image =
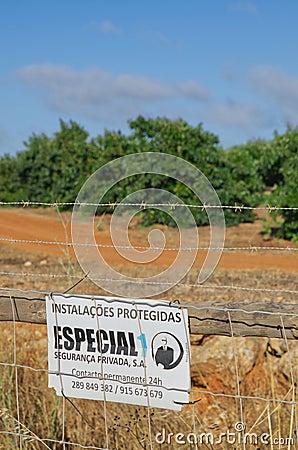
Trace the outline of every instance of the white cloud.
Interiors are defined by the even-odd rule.
[[[248,73],[249,86],[254,90],[254,97],[249,101],[238,100],[234,97],[221,101],[212,99],[208,91],[196,81],[190,79],[172,83],[149,77],[128,73],[115,74],[96,67],[80,70],[76,70],[68,66],[41,64],[24,66],[16,72],[16,76],[21,82],[35,90],[41,97],[47,107],[63,115],[90,119],[103,122],[107,126],[124,126],[129,118],[133,118],[140,114],[147,116],[165,115],[169,117],[183,117],[188,120],[208,123],[209,127],[220,126],[250,135],[254,135],[264,129],[272,130],[281,124],[281,117],[286,122],[298,121],[298,79],[289,77],[279,69],[262,66],[255,67]]]
[[[76,100],[92,102],[104,101],[121,97],[128,97],[133,100],[140,99],[152,100],[156,98],[161,98],[171,96],[173,92],[172,88],[156,80],[144,77],[127,74],[122,74],[118,76],[106,71],[96,68],[92,68],[82,71],[78,71],[66,66],[45,65],[30,65],[16,71],[18,78],[24,82],[34,87],[42,87],[49,90],[52,94]]]
[[[121,118],[127,120],[128,116],[145,113],[151,108],[168,99],[176,99],[191,98],[197,102],[204,101],[208,98],[208,92],[195,81],[190,80],[175,84],[165,83],[157,79],[138,75],[128,74],[115,75],[111,72],[104,71],[98,68],[91,68],[79,71],[66,66],[41,64],[27,66],[16,71],[17,78],[24,83],[33,88],[42,90],[47,106],[59,112],[70,114],[81,114],[87,118],[106,120],[112,119],[116,121]]]
[[[141,76],[136,76],[128,74],[123,74],[110,80],[111,82],[111,87],[114,87],[115,94],[123,97],[127,97],[132,99],[135,98],[146,100],[150,100],[159,99],[170,96],[174,95],[174,90],[169,86],[156,80]]]
[[[298,122],[298,111],[297,107],[298,101],[298,78],[292,77],[286,74],[284,71],[277,67],[267,66],[256,66],[249,71],[248,78],[249,83],[252,89],[263,97],[270,106],[274,108],[277,113],[282,116],[284,122]]]

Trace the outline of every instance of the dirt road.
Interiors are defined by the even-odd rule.
[[[56,243],[50,245],[44,244],[22,243],[10,243],[6,241],[1,242],[19,250],[25,250],[45,256],[49,255],[63,257],[68,249],[72,258],[76,258],[72,248],[58,243],[66,242],[66,235],[71,243],[70,232],[70,213],[63,214],[64,225],[55,210],[10,209],[2,209],[0,213],[0,239],[31,240],[36,240]],[[218,267],[227,270],[265,270],[272,269],[289,272],[298,272],[298,252],[282,251],[270,251],[265,249],[261,251],[224,251]],[[225,247],[236,247],[271,246],[285,247],[289,246],[298,248],[298,246],[286,241],[276,240],[266,241],[261,233],[263,227],[259,221],[253,224],[242,224],[236,227],[232,227],[227,230]],[[97,243],[104,245],[112,245],[108,223],[104,222],[96,233]],[[136,228],[130,231],[130,237],[132,242],[137,245],[146,245],[148,230]],[[125,260],[112,248],[101,249],[103,257],[111,264],[125,264]],[[156,259],[154,263],[161,266],[168,266],[175,258],[176,252],[164,251],[161,256]],[[178,236],[177,230],[160,226],[166,237],[170,237],[168,246],[172,246]],[[208,229],[204,228],[199,230],[200,238],[200,245],[208,245]],[[202,261],[205,253],[199,251],[198,262]]]

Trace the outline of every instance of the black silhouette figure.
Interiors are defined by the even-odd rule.
[[[164,369],[168,369],[173,361],[174,357],[174,350],[170,347],[167,346],[167,338],[162,338],[163,345],[158,348],[155,357],[156,364],[162,364],[164,368]]]

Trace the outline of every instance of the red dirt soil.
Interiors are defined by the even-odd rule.
[[[66,232],[60,218],[54,210],[35,210],[27,209],[4,209],[0,211],[0,238],[13,239],[36,240],[59,243],[66,241]],[[282,251],[251,251],[227,251],[223,253],[218,268],[225,270],[266,270],[270,269],[291,272],[298,272],[298,252]],[[261,246],[265,247],[294,247],[298,249],[298,245],[283,240],[266,240],[262,234],[262,224],[260,220],[252,224],[243,224],[227,229],[225,247]],[[28,243],[9,243],[0,239],[0,243],[12,246],[45,256],[65,257],[66,246]],[[111,240],[109,234],[108,217],[105,217],[101,231],[96,231],[96,238],[98,243],[111,246]],[[135,245],[144,245],[147,241],[148,230],[136,228],[129,232],[130,238]],[[125,264],[125,260],[112,248],[101,249],[101,253],[110,264]],[[154,265],[167,266],[174,260],[176,252],[164,251],[160,257],[155,260]],[[177,230],[159,226],[157,227],[164,231],[166,236],[170,236],[171,243],[166,244],[170,247],[174,246],[173,242],[177,236]],[[208,227],[199,229],[200,245],[208,246]],[[70,214],[66,212],[63,216],[68,232],[68,239],[71,243],[70,232]],[[198,262],[202,261],[205,252],[199,252]],[[75,257],[72,249],[68,247],[73,258]]]

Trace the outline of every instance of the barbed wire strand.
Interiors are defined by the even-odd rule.
[[[235,205],[211,205],[205,204],[201,205],[178,203],[148,203],[144,201],[132,203],[122,202],[95,203],[89,202],[44,202],[26,201],[23,200],[19,201],[13,201],[11,202],[1,201],[0,206],[20,206],[24,207],[37,206],[57,207],[64,206],[78,206],[83,207],[88,206],[105,207],[116,208],[117,206],[138,207],[142,209],[149,207],[169,207],[173,208],[182,207],[186,207],[204,210],[209,209],[231,209],[236,211],[234,212],[240,212],[243,210],[276,211],[282,210],[289,211],[294,211],[298,210],[298,207],[274,206],[269,205],[261,206]]]
[[[138,284],[142,285],[147,284],[175,287],[176,286],[188,288],[208,289],[209,290],[215,289],[224,290],[236,290],[252,292],[258,292],[273,293],[298,294],[298,290],[282,289],[260,288],[253,288],[241,286],[233,285],[209,285],[190,283],[183,283],[181,282],[177,283],[173,286],[173,284],[169,282],[157,282],[149,281],[145,279],[135,280],[101,278],[95,278],[91,280],[87,277],[85,279],[89,281],[107,281],[113,283],[125,283]],[[50,274],[39,273],[17,272],[11,272],[1,271],[0,275],[9,276],[27,277],[56,278],[66,278],[82,280],[82,277],[78,275],[56,274],[48,273]],[[0,287],[0,291],[2,290],[6,291],[15,290],[19,290],[22,292],[35,292],[44,294],[44,293],[48,294],[48,291],[28,291],[17,288],[7,287]]]
[[[247,251],[251,252],[258,251],[298,251],[298,247],[294,247],[286,246],[288,247],[264,246],[258,246],[230,247],[160,247],[137,245],[115,245],[111,244],[89,243],[79,243],[60,241],[51,241],[27,239],[19,239],[0,237],[0,242],[7,242],[13,244],[22,244],[45,245],[52,245],[68,247],[92,247],[112,249],[142,250],[159,251],[209,251],[207,250],[216,251]]]

